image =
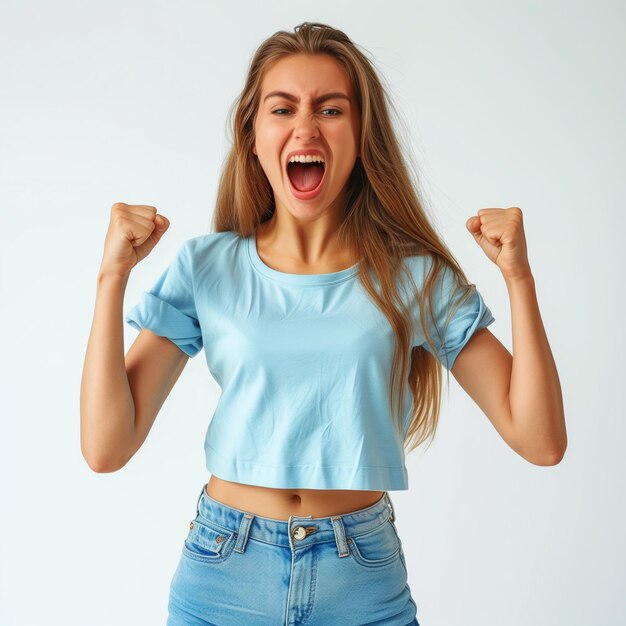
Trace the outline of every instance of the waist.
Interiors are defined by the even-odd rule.
[[[326,517],[345,514],[368,507],[381,500],[385,492],[381,491],[357,490],[281,489],[238,483],[221,479],[212,474],[205,491],[213,499],[229,506],[264,517],[287,521],[290,515],[301,516]]]

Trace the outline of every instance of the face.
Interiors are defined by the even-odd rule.
[[[254,121],[255,142],[253,149],[273,189],[277,212],[287,211],[295,218],[310,221],[329,211],[337,211],[338,216],[343,209],[345,187],[358,155],[358,144],[360,120],[350,81],[342,67],[329,55],[312,55],[296,54],[282,59],[274,64],[266,73],[263,80],[258,111]],[[320,150],[325,162],[322,180],[317,191],[301,193],[290,182],[287,168],[288,154],[308,149]],[[321,101],[326,94],[336,94]],[[274,92],[284,92],[280,95],[270,95]],[[306,169],[300,166],[301,174]],[[302,188],[301,179],[297,184]]]

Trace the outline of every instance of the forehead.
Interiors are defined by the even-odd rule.
[[[334,91],[343,91],[352,97],[352,90],[348,75],[335,59],[329,55],[323,54],[310,55],[306,54],[294,54],[275,62],[266,72],[263,78],[261,92],[261,98],[271,91],[278,89],[292,93],[297,96],[312,97],[319,94]]]

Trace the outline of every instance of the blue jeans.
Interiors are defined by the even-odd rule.
[[[207,495],[205,483],[198,498],[196,513],[182,546],[182,553],[170,585],[167,626],[226,626],[299,625],[308,626],[419,625],[416,617],[417,609],[408,584],[405,558],[395,522],[394,509],[387,491],[374,505],[350,513],[318,518],[291,515],[287,521],[260,516],[231,507]]]

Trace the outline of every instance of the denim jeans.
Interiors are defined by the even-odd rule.
[[[264,626],[310,626],[419,625],[416,617],[417,609],[408,584],[405,558],[395,522],[394,508],[387,491],[374,505],[350,513],[319,518],[291,515],[287,521],[259,516],[221,503],[208,495],[204,484],[198,497],[196,512],[183,543],[181,556],[170,584],[167,626]]]

